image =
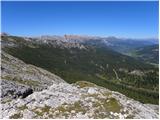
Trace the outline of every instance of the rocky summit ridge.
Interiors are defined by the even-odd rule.
[[[26,64],[22,61],[2,51],[2,64],[1,68],[2,72],[2,83],[1,105],[2,109],[1,116],[3,118],[10,118],[14,119],[21,118],[48,118],[46,119],[53,118],[122,118],[120,119],[127,118],[145,118],[149,119],[154,118],[158,118],[158,105],[147,104],[143,104],[139,102],[129,98],[124,95],[114,91],[111,91],[105,88],[96,85],[92,83],[83,81],[79,81],[73,84],[69,84],[59,77],[41,68],[35,67],[36,66]]]

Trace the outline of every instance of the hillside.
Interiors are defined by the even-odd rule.
[[[62,40],[58,38],[43,37],[43,39],[37,38],[27,38],[12,36],[2,36],[2,49],[8,53],[20,59],[29,64],[35,65],[36,66],[41,67],[61,77],[70,83],[74,83],[77,81],[89,81],[101,86],[108,88],[112,90],[118,91],[130,97],[140,101],[144,103],[151,103],[158,104],[159,99],[158,88],[159,81],[158,78],[158,68],[135,59],[131,57],[126,56],[114,51],[111,49],[105,46],[94,45],[88,42],[84,44],[79,41],[74,40],[69,37],[70,42],[65,39]]]
[[[47,71],[40,68],[36,67],[32,65],[28,65],[26,64],[22,61],[15,58],[8,54],[3,51],[2,50],[1,59],[2,57],[1,66],[1,78],[2,92],[1,97],[2,102],[4,102],[12,100],[13,98],[17,98],[20,97],[24,98],[31,94],[35,91],[40,91],[47,88],[47,87],[52,85],[54,83],[65,82],[61,78]]]
[[[131,55],[138,59],[149,63],[158,64],[159,62],[159,46],[157,45],[149,45],[151,46],[147,46],[139,48],[138,48],[135,50],[131,52]]]
[[[139,102],[129,98],[124,95],[114,91],[111,91],[105,88],[96,85],[92,83],[83,81],[79,81],[73,84],[69,84],[59,77],[41,68],[31,65],[29,65],[18,59],[2,51],[2,93],[1,100],[2,98],[1,107],[2,107],[1,118],[6,119],[51,119],[55,118],[60,119],[68,118],[73,119],[77,118],[78,119],[86,118],[87,119],[92,118],[96,119],[105,118],[115,119],[120,118],[120,119],[129,118],[135,118],[140,119],[145,118],[149,119],[158,118],[158,105],[147,104],[143,104]],[[32,92],[26,91],[21,96],[20,92],[24,91],[26,87],[31,89],[36,87],[38,88],[45,87],[44,89],[39,89],[37,92],[34,88]],[[37,83],[39,84],[32,84]]]

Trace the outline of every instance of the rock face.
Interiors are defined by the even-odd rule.
[[[3,80],[1,81],[2,89],[2,95],[1,93],[2,100],[6,100],[4,99],[8,97],[12,98],[16,98],[20,97],[24,98],[28,96],[28,95],[33,93],[33,89],[32,89],[28,86],[22,85],[18,85],[17,83],[5,80]]]
[[[2,106],[1,118],[10,118],[14,119],[21,118],[29,119],[34,118],[47,118],[45,119],[57,118],[108,118],[112,119],[121,118],[121,119],[126,118],[148,118],[146,119],[158,118],[158,105],[144,104],[129,98],[117,92],[111,91],[107,89],[88,82],[82,81],[73,84],[69,84],[57,76],[47,71],[32,65],[28,65],[21,61],[3,52],[2,53],[2,64],[1,68],[2,72],[2,92],[1,96],[2,100],[1,108]]]
[[[24,98],[33,93],[33,91],[40,91],[47,88],[47,87],[52,85],[54,83],[65,82],[61,78],[47,71],[40,68],[36,67],[32,65],[28,65],[26,64],[22,61],[17,59],[6,53],[2,51],[1,58],[2,56],[1,74],[2,72],[1,77],[2,81],[1,82],[2,92],[1,97],[3,102],[4,102],[9,99],[20,97]]]
[[[81,81],[82,82],[78,82],[75,84],[70,84],[62,82],[62,83],[55,84],[55,83],[47,89],[40,92],[35,92],[27,97],[23,99],[13,100],[10,102],[3,104],[2,105],[2,112],[3,118],[43,118],[47,119],[56,118],[113,118],[121,118],[119,119],[128,118],[147,118],[149,119],[154,118],[158,118],[158,106],[152,105],[147,105],[131,99],[117,92],[114,92],[87,82]]]

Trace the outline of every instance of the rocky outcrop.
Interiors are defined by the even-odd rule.
[[[127,118],[148,118],[146,119],[158,118],[158,106],[154,105],[151,105],[143,104],[139,102],[129,98],[117,92],[111,91],[105,88],[100,87],[88,82],[82,81],[81,82],[77,82],[76,84],[61,83],[55,84],[55,83],[47,89],[40,92],[35,92],[27,97],[23,99],[13,100],[11,102],[3,104],[2,105],[3,110],[2,111],[3,118],[39,118],[47,119],[56,118],[88,118],[86,119],[93,118],[108,118],[113,119],[118,118],[122,119]]]
[[[14,99],[20,97],[24,98],[33,93],[33,89],[32,89],[28,86],[22,85],[11,81],[3,80],[1,82],[2,89],[2,93],[1,96],[2,100],[6,100],[6,99],[8,100],[9,98]]]
[[[2,48],[9,47],[18,47],[22,45],[24,45],[34,48],[38,47],[38,45],[46,45],[51,46],[55,48],[57,48],[57,47],[62,49],[67,48],[69,49],[72,48],[87,49],[87,47],[86,47],[82,44],[80,44],[77,40],[73,39],[69,40],[64,37],[58,36],[48,36],[34,37],[30,38],[32,37],[23,37],[7,36],[1,36],[2,40],[1,42],[2,44]]]
[[[0,35],[3,36],[8,36],[10,34],[3,32],[2,31]]]
[[[16,98],[20,97],[24,98],[26,97],[35,91],[40,91],[44,89],[47,89],[47,87],[53,85],[51,84],[56,83],[65,82],[61,78],[47,71],[40,68],[36,67],[32,65],[28,65],[26,64],[22,61],[2,51],[1,58],[2,56],[1,73],[1,82],[2,92],[1,97],[3,102],[7,100],[7,102],[9,98]]]

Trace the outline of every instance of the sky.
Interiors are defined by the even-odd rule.
[[[136,1],[132,2],[127,1],[123,2],[111,2],[107,1],[95,2],[88,2],[84,1],[78,2],[74,1],[70,2],[60,1],[62,2],[51,1],[45,2],[41,1],[37,2],[29,1],[28,2],[22,1],[17,2],[9,1],[3,1],[1,5],[1,27],[2,31],[13,35],[28,36],[50,35],[54,35],[75,34],[82,35],[105,36],[112,36],[130,38],[158,38],[158,1],[146,1],[140,2]]]

